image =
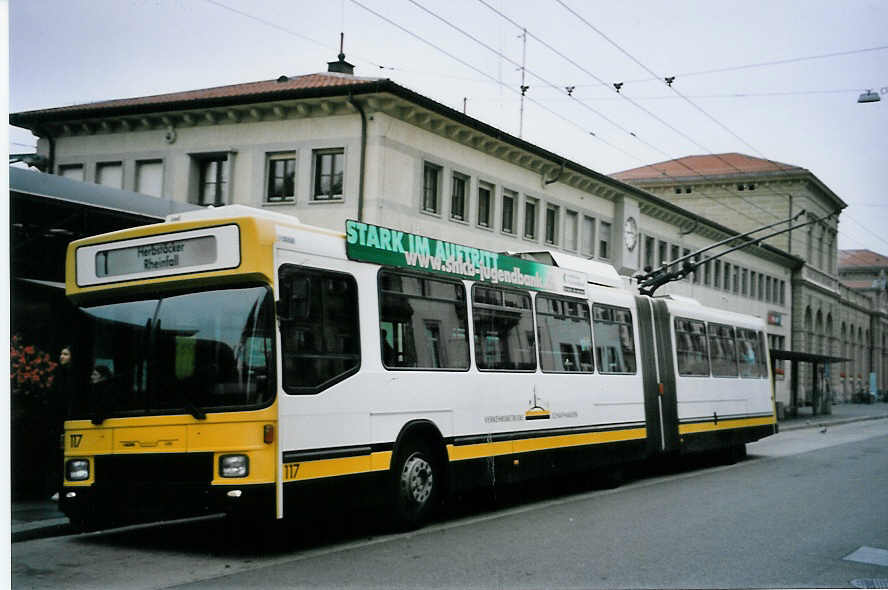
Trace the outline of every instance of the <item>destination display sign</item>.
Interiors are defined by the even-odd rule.
[[[215,270],[233,268],[240,265],[239,229],[235,224],[219,227],[164,234],[94,245],[84,246],[77,249],[77,284],[83,286]]]
[[[95,256],[97,277],[115,276],[157,270],[169,270],[184,267],[211,264],[217,260],[217,242],[215,236],[203,236],[184,240],[176,240],[97,252]]]
[[[410,269],[493,284],[556,292],[585,297],[587,277],[582,273],[490,251],[461,245],[446,241],[347,219],[346,226],[346,252],[348,257],[354,260]]]

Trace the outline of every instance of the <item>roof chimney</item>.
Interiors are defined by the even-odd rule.
[[[345,61],[345,55],[343,51],[344,33],[340,33],[340,52],[338,55],[338,61],[328,62],[328,72],[338,73],[350,75],[354,75],[354,65],[351,64]]]

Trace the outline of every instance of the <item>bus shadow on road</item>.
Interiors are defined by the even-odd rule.
[[[370,540],[401,531],[392,522],[386,507],[377,503],[342,502],[342,497],[322,502],[317,499],[304,509],[281,520],[244,519],[238,520],[223,515],[114,529],[83,535],[77,540],[81,543],[199,555],[243,558],[272,557],[328,547],[343,543]],[[546,477],[520,483],[480,489],[451,496],[443,503],[434,522],[440,524],[548,501],[566,499],[658,477],[701,471],[731,463],[756,461],[757,456],[733,456],[723,453],[702,453],[693,455],[657,459],[599,470]]]

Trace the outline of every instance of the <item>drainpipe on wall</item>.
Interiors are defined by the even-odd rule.
[[[360,104],[354,100],[350,93],[346,101],[358,111],[361,117],[361,140],[360,161],[359,184],[358,202],[357,215],[358,221],[363,221],[364,194],[365,172],[365,161],[367,133],[367,120],[365,112]]]

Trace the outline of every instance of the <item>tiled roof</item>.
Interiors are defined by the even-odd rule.
[[[848,280],[840,279],[840,282],[845,286],[852,289],[859,290],[866,289],[870,289],[874,288],[872,280]]]
[[[866,249],[852,249],[850,250],[839,250],[838,267],[888,267],[888,257]]]
[[[614,173],[612,177],[625,181],[640,180],[649,180],[669,178],[688,178],[708,176],[741,175],[772,172],[789,171],[800,172],[806,169],[792,165],[754,157],[738,153],[726,153],[722,154],[693,155]]]
[[[275,100],[275,95],[279,95],[283,98],[305,91],[339,88],[349,86],[359,86],[381,82],[383,78],[368,78],[336,73],[324,72],[292,77],[283,76],[276,80],[269,80],[149,96],[119,99],[47,109],[22,112],[13,114],[10,119],[40,119],[48,117],[62,117],[75,114],[82,115],[97,116],[131,110],[157,110],[167,107],[179,109],[188,108],[189,103],[211,103],[217,101],[221,103],[247,101],[254,97],[258,100]]]

